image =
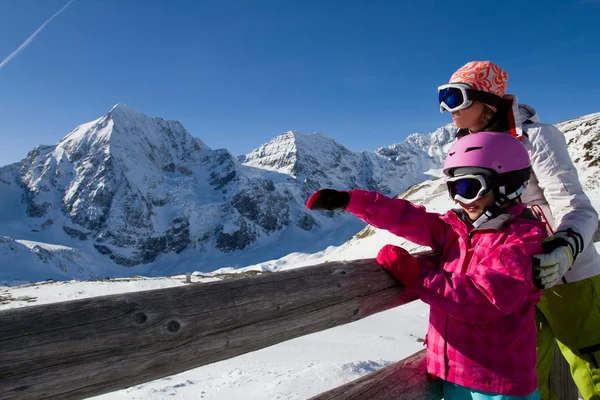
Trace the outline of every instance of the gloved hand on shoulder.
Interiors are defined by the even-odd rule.
[[[545,289],[556,285],[570,268],[577,257],[583,250],[583,237],[579,234],[570,228],[564,231],[558,231],[552,236],[542,241],[542,245],[544,253],[533,256],[533,277],[535,286],[540,289]]]
[[[421,269],[421,265],[419,261],[404,249],[394,245],[388,244],[381,248],[377,256],[377,262],[406,287],[412,287]]]
[[[340,191],[332,189],[320,189],[311,195],[306,204],[306,208],[313,210],[328,210],[330,211],[344,209],[349,204],[351,195],[349,191]]]

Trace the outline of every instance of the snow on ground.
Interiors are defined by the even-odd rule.
[[[166,288],[185,285],[185,275],[169,278],[149,278],[139,277],[114,279],[98,281],[80,281],[76,280],[66,281],[50,281],[12,287],[0,286],[0,310],[32,305],[38,305],[64,301],[76,300],[93,297]],[[215,277],[201,278],[197,275],[192,276],[192,282],[207,282],[219,280]]]

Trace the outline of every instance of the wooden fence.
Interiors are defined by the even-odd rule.
[[[73,301],[5,310],[0,312],[0,399],[78,399],[114,391],[240,355],[298,337],[361,319],[417,299],[416,293],[402,287],[371,258],[346,262],[332,262],[319,265],[241,279],[98,297]],[[428,383],[425,372],[425,353],[421,351],[404,360],[313,398],[316,399],[441,399],[440,381]],[[565,400],[576,399],[568,385],[571,380],[567,370],[557,369],[560,374],[552,378],[553,383],[565,388]],[[416,255],[424,262],[434,262],[435,254],[429,252]]]

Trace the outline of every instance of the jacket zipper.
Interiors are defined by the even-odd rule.
[[[462,264],[461,271],[462,274],[466,274],[467,269],[473,255],[473,251],[470,251],[471,244],[471,240],[475,233],[483,231],[476,228],[468,232],[466,240],[466,246],[467,254],[464,259]],[[448,378],[449,372],[449,361],[447,345],[447,339],[444,342],[444,353],[445,375],[445,380],[449,379]],[[448,337],[448,317],[446,314],[445,319],[445,337]]]
[[[467,254],[462,264],[461,273],[465,274],[471,259],[473,253],[470,249],[472,235],[476,232],[472,231],[468,233],[466,243]],[[448,378],[449,372],[449,359],[447,347],[447,339],[444,343],[444,352],[445,374],[445,380],[449,379]],[[446,314],[445,323],[445,337],[448,337],[448,317]]]
[[[461,273],[464,274],[468,271],[467,270],[468,266],[472,258],[474,250],[474,249],[469,248],[471,247],[471,243],[472,235],[473,235],[475,231],[472,231],[468,233],[466,243],[466,255],[464,260],[463,261],[461,269]]]
[[[444,380],[448,380],[449,370],[449,361],[447,345],[448,341],[444,339],[444,354],[445,376]],[[448,318],[449,318],[446,314],[445,321],[445,336],[447,339],[448,335]]]
[[[467,254],[464,259],[462,265],[461,269],[461,273],[465,274],[470,261],[472,257],[472,253],[469,252],[470,244],[473,231],[472,231],[467,234],[466,246]],[[447,349],[448,343],[446,339],[444,342],[444,356],[445,376],[445,380],[448,380],[449,370],[449,364],[448,347]],[[449,318],[446,314],[445,319],[445,337],[448,338],[448,320]]]

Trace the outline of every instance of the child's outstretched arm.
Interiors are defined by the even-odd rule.
[[[331,210],[344,209],[376,228],[383,229],[420,245],[428,246],[435,250],[441,250],[445,241],[448,226],[441,218],[440,214],[427,212],[423,206],[417,206],[406,200],[400,199],[392,199],[380,193],[373,191],[356,190],[348,191],[339,191],[331,189],[321,189],[313,194],[307,201],[306,206],[313,210]]]
[[[422,269],[414,285],[423,301],[460,320],[476,323],[485,323],[512,313],[522,308],[534,290],[532,275],[532,263],[531,256],[541,250],[541,241],[544,236],[542,228],[531,225],[521,225],[513,224],[505,241],[497,247],[490,250],[489,254],[481,259],[475,270],[468,273],[453,273],[439,269],[434,271]]]

